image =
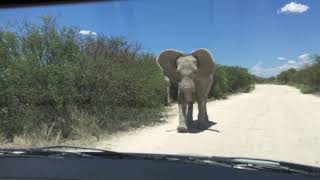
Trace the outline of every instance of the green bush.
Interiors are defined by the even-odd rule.
[[[27,131],[37,130],[45,124],[49,125],[54,124],[51,134],[61,133],[62,137],[66,138],[75,133],[74,127],[79,121],[71,116],[75,110],[91,116],[105,115],[105,117],[97,120],[98,126],[108,131],[118,124],[126,124],[132,126],[136,125],[147,124],[150,119],[154,122],[159,117],[156,112],[160,113],[165,98],[165,82],[162,74],[154,61],[155,57],[148,53],[143,53],[140,44],[130,42],[124,37],[89,36],[85,37],[80,36],[78,28],[60,27],[56,24],[54,17],[43,17],[40,25],[25,23],[19,27],[21,33],[11,32],[1,28],[0,33],[0,133],[10,140],[15,136]],[[124,116],[114,116],[110,113],[104,113],[108,109],[112,109],[112,113],[127,109]],[[146,117],[152,116],[145,120],[136,113],[140,112]],[[133,110],[135,115],[129,114]]]
[[[252,88],[250,87],[254,84],[253,77],[249,73],[247,69],[239,67],[227,67],[226,69],[229,87],[230,87],[230,91],[231,93],[242,92],[247,92]]]
[[[304,93],[315,93],[320,91],[320,56],[316,56],[315,61],[313,64],[309,65],[306,66],[301,69],[298,70],[294,69],[290,69],[281,73],[276,77],[277,81],[283,84],[287,84],[296,86],[297,87]]]
[[[292,68],[289,69],[289,70],[282,72],[277,76],[277,81],[283,84],[289,84],[287,83],[292,82],[293,78],[294,78],[296,73],[297,73],[296,69]]]
[[[212,87],[210,92],[209,97],[220,98],[224,98],[229,94],[241,92],[248,92],[253,89],[254,81],[253,76],[249,73],[247,69],[241,67],[227,66],[216,65],[214,71],[214,78]]]
[[[307,85],[299,84],[301,85],[296,85],[301,91],[302,93],[307,94],[314,93],[320,91],[318,89]]]
[[[228,94],[230,90],[227,73],[225,70],[227,68],[217,64],[214,68],[213,84],[212,85],[209,95],[209,97],[220,98],[226,98],[227,92]]]

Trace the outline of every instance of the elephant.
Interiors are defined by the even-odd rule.
[[[169,78],[173,82],[178,82],[178,97],[179,119],[179,124],[176,131],[183,133],[184,132],[188,132],[189,128],[193,121],[193,105],[195,101],[198,103],[198,111],[199,109],[197,128],[202,129],[206,128],[209,122],[206,105],[208,97],[209,92],[211,88],[213,80],[213,69],[215,65],[214,59],[210,52],[207,49],[202,48],[195,50],[190,54],[185,54],[177,50],[172,49],[168,49],[163,51],[157,56],[156,61],[165,76]]]

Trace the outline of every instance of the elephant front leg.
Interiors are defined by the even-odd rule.
[[[184,104],[180,104],[179,102],[179,124],[177,130],[179,132],[188,132],[188,130],[186,122],[186,105]]]
[[[186,122],[187,126],[190,126],[192,124],[193,120],[193,103],[189,103],[187,107],[187,117]]]
[[[198,115],[198,127],[199,129],[203,129],[207,128],[208,124],[208,117],[206,107],[206,103],[204,100],[203,102],[199,102],[198,105],[199,114]]]

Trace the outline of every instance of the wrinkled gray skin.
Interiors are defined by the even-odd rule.
[[[179,116],[179,124],[177,130],[179,132],[188,132],[188,128],[191,124],[193,120],[193,106],[194,102],[198,102],[198,109],[199,111],[197,128],[203,129],[207,127],[208,123],[208,118],[206,105],[208,97],[209,92],[212,84],[213,78],[213,73],[214,61],[212,56],[208,50],[204,49],[199,49],[194,51],[190,54],[184,54],[176,50],[169,50],[162,51],[157,58],[157,63],[161,68],[165,76],[166,76],[172,81],[177,81],[179,84],[178,94]]]

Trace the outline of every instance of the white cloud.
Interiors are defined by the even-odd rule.
[[[291,2],[287,4],[282,7],[278,12],[279,13],[288,13],[286,14],[293,13],[302,13],[306,12],[309,8],[309,6],[307,5],[294,2]]]
[[[298,62],[301,66],[302,67],[310,65],[314,63],[315,61],[315,57],[316,59],[315,55],[307,54],[303,54],[298,57]]]
[[[282,57],[277,57],[278,60],[286,60],[286,58]]]
[[[296,64],[296,61],[292,60],[290,60],[286,63],[291,64]]]
[[[279,66],[267,67],[263,66],[262,63],[263,62],[259,62],[254,66],[250,69],[250,73],[251,73],[258,76],[263,77],[270,77],[275,76],[282,72],[283,71],[287,70],[291,68],[297,68],[298,65],[295,63],[289,63],[289,60],[288,62]]]
[[[283,64],[276,66],[271,67],[263,66],[263,63],[260,61],[250,69],[250,72],[258,76],[264,77],[268,77],[275,76],[279,74],[283,71],[285,71],[291,68],[298,69],[311,64],[314,62],[315,58],[313,55],[307,54],[303,54],[299,56],[298,56],[297,60],[289,60]]]
[[[80,33],[78,34],[87,35],[97,35],[97,33],[89,30],[82,30],[78,32]]]
[[[311,54],[306,53],[305,54],[301,54],[298,58],[299,59],[309,59],[310,55]]]

